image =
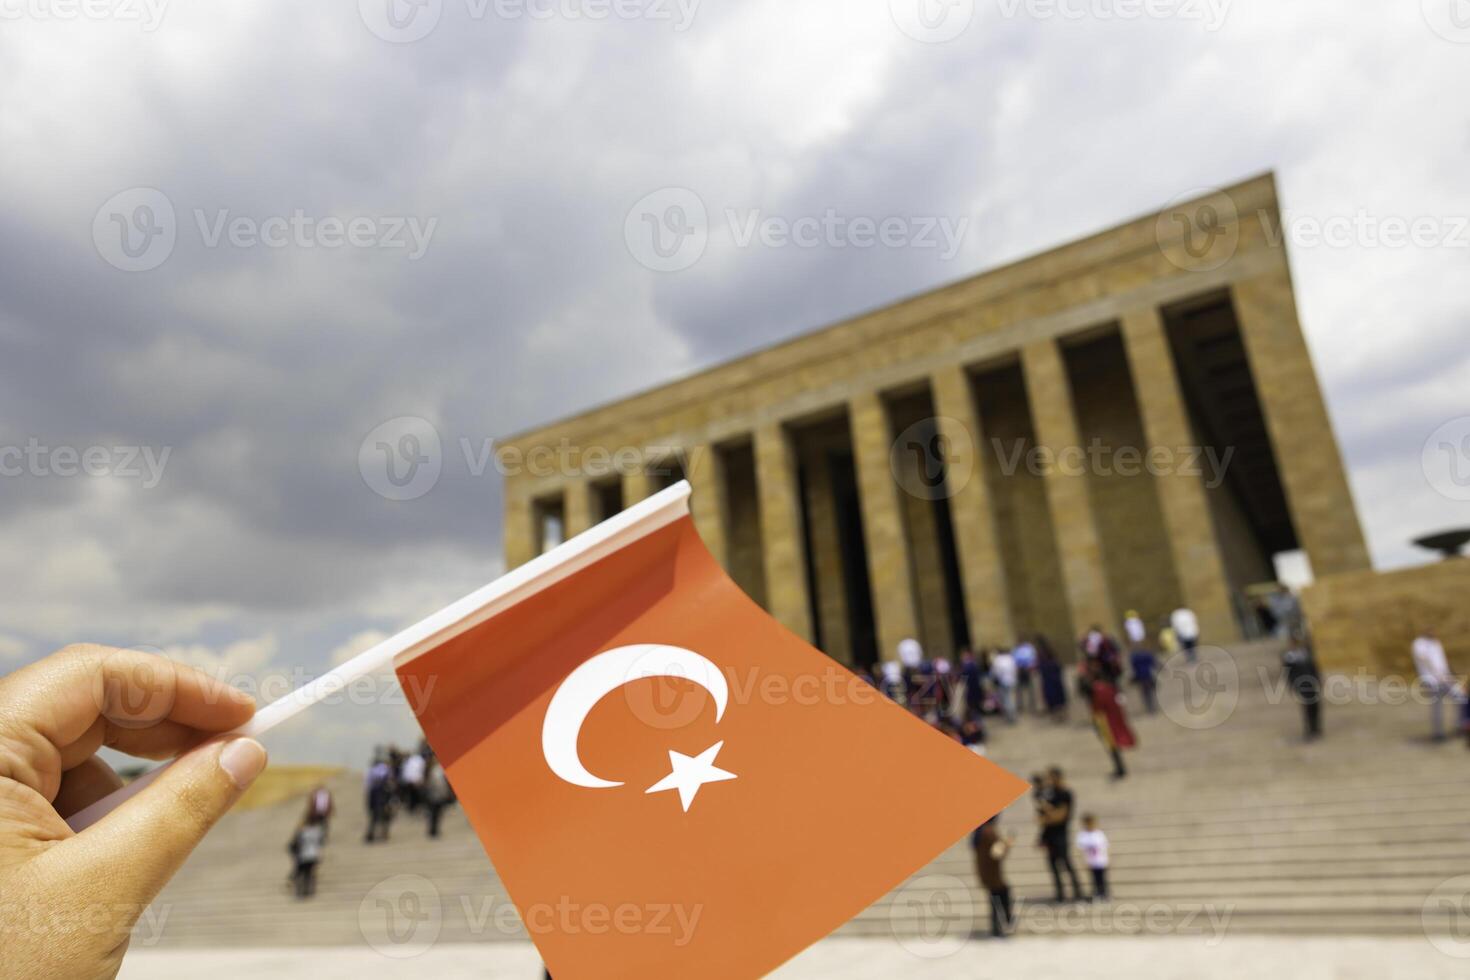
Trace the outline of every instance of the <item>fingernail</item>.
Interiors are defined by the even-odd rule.
[[[265,767],[267,756],[265,749],[259,742],[248,738],[238,738],[228,743],[223,749],[219,757],[219,764],[239,788],[244,789],[252,783]]]

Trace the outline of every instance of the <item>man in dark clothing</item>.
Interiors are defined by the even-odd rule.
[[[394,771],[387,755],[379,751],[365,778],[365,785],[368,820],[365,842],[370,844],[379,840],[387,841],[391,822],[391,804],[394,793],[393,776]]]
[[[999,815],[985,823],[972,834],[972,844],[976,853],[977,874],[990,899],[992,935],[999,939],[1010,934],[1013,928],[1013,909],[1011,892],[1003,872],[1003,863],[1014,841],[1012,836],[1002,837],[998,830]]]
[[[1055,890],[1055,902],[1060,903],[1066,901],[1062,875],[1064,869],[1070,880],[1074,900],[1081,901],[1083,897],[1078,876],[1070,858],[1070,824],[1074,802],[1072,794],[1066,787],[1062,772],[1058,767],[1052,767],[1048,771],[1040,808],[1042,826],[1041,841],[1046,850]]]
[[[1152,651],[1137,646],[1130,655],[1130,663],[1134,682],[1139,689],[1147,714],[1152,715],[1157,712],[1157,698],[1156,694],[1158,663],[1156,655]]]
[[[1321,715],[1322,681],[1310,642],[1300,634],[1294,634],[1290,645],[1283,655],[1283,662],[1287,681],[1303,710],[1304,736],[1308,741],[1321,737]]]

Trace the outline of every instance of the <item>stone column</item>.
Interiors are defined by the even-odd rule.
[[[688,450],[685,464],[686,476],[691,485],[690,505],[693,519],[703,541],[712,554],[727,571],[729,567],[726,524],[725,485],[722,462],[715,447],[707,445],[697,445]]]
[[[1116,635],[1118,616],[1112,604],[1100,542],[1088,487],[1087,459],[1081,439],[1063,356],[1058,344],[1051,339],[1030,344],[1022,350],[1023,371],[1038,445],[1051,453],[1054,461],[1045,474],[1045,484],[1073,627],[1080,632],[1095,623]]]
[[[516,493],[512,481],[506,481],[502,533],[506,570],[513,569],[529,561],[539,553],[539,542],[536,538],[533,506],[530,499],[522,493]]]
[[[1283,251],[1278,265],[1268,272],[1232,285],[1236,313],[1299,543],[1307,551],[1316,577],[1370,568],[1370,560],[1349,486],[1309,352],[1298,322],[1289,271]]]
[[[946,483],[972,644],[977,646],[1010,645],[1014,640],[1005,571],[997,535],[986,469],[990,459],[967,373],[961,365],[942,368],[931,379],[932,395],[939,429],[948,457],[945,462]]]
[[[653,495],[655,491],[655,485],[653,479],[643,466],[623,474],[623,505],[625,509]]]
[[[1198,614],[1204,636],[1212,641],[1227,642],[1240,639],[1240,629],[1233,612],[1227,575],[1201,474],[1170,471],[1158,474],[1155,482],[1183,601]],[[1189,419],[1162,316],[1157,309],[1150,307],[1130,311],[1122,317],[1122,332],[1144,432],[1148,450],[1159,446],[1174,453],[1198,443]]]
[[[592,506],[592,488],[590,482],[583,480],[574,480],[566,486],[564,496],[564,537],[568,539],[592,527],[595,522]]]
[[[919,637],[908,539],[897,495],[901,491],[891,471],[892,436],[880,395],[874,390],[854,397],[848,405],[851,431],[880,660],[893,659],[900,640]]]
[[[754,439],[764,569],[768,612],[791,631],[810,641],[813,637],[804,558],[804,543],[800,514],[796,467],[790,442],[781,424],[774,421],[760,425]]]

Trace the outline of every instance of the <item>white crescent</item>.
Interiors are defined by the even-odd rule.
[[[728,683],[720,669],[710,660],[688,649],[663,644],[638,644],[608,650],[586,661],[568,675],[552,697],[543,722],[542,737],[543,754],[552,772],[568,783],[585,788],[611,788],[625,785],[621,782],[603,779],[588,771],[580,759],[577,747],[580,731],[587,716],[596,704],[609,693],[633,681],[651,677],[669,677],[691,681],[706,689],[714,699],[717,722],[722,718],[728,703]]]

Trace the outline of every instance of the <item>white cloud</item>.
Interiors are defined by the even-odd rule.
[[[0,634],[0,662],[18,662],[27,658],[30,649],[28,644],[17,637]]]
[[[380,630],[371,629],[362,631],[356,634],[332,651],[329,656],[330,663],[334,666],[340,666],[360,654],[390,638],[390,634]]]
[[[234,641],[219,649],[202,644],[174,644],[163,647],[160,652],[171,659],[196,667],[215,676],[225,678],[253,678],[261,676],[270,668],[279,650],[279,641],[273,634]]]

